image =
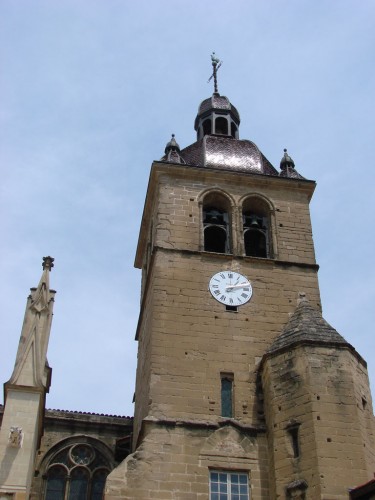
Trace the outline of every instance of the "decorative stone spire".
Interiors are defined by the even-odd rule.
[[[47,362],[47,350],[51,326],[53,305],[55,292],[49,288],[49,273],[53,266],[54,259],[49,256],[43,258],[43,272],[37,288],[32,288],[31,293],[27,300],[26,310],[15,365],[13,372],[8,384],[35,387],[42,387],[48,390],[50,369]]]
[[[47,269],[50,270],[54,267],[53,261],[54,263],[54,258],[47,256],[48,257],[43,257],[43,261],[42,266],[43,270]]]
[[[46,394],[49,390],[51,375],[51,370],[47,361],[47,350],[51,326],[54,296],[55,292],[49,288],[49,273],[53,265],[54,259],[49,256],[43,258],[43,272],[38,287],[31,289],[31,293],[27,300],[26,310],[14,369],[10,380],[4,384],[5,405],[2,423],[0,430],[0,455],[2,460],[0,470],[0,498],[3,491],[10,494],[12,498],[30,498],[30,491],[34,470],[35,459],[43,431],[43,417],[45,409]]]

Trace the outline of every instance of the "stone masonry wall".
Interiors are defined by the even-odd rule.
[[[271,489],[271,498],[282,497],[286,486],[294,481],[305,480],[308,485],[306,499],[347,499],[349,488],[368,480],[368,472],[374,466],[372,437],[369,433],[363,415],[359,415],[358,401],[355,395],[359,388],[357,370],[358,361],[349,350],[311,345],[298,347],[284,353],[276,354],[265,362],[263,373],[266,421],[268,430],[269,452],[273,469]],[[294,422],[299,425],[300,456],[294,457],[290,434],[287,428]],[[366,389],[366,380],[363,376],[362,366],[362,384],[361,395]]]
[[[220,391],[220,373],[229,372],[234,374],[234,418],[246,424],[257,425],[256,375],[258,364],[262,356],[288,320],[288,314],[293,310],[298,292],[303,288],[314,303],[319,303],[316,271],[306,268],[277,266],[274,262],[248,258],[238,259],[225,255],[214,261],[210,255],[182,253],[159,249],[155,256],[152,282],[153,300],[152,321],[150,400],[149,414],[157,418],[190,418],[216,420],[220,415],[221,408]],[[253,296],[250,302],[242,307],[235,313],[229,311],[212,297],[208,289],[209,278],[221,269],[232,269],[246,275],[253,284]]]
[[[28,495],[33,475],[33,458],[35,454],[37,444],[38,428],[38,417],[40,409],[41,399],[41,394],[37,392],[9,389],[4,412],[0,434],[0,451],[1,455],[0,468],[0,478],[1,492],[10,492],[19,491],[17,498],[21,499],[23,495]],[[22,428],[23,438],[21,447],[13,447],[9,446],[8,440],[10,429],[13,426]]]
[[[207,191],[207,185],[210,185],[210,191],[219,191],[231,200],[233,227],[237,228],[238,233],[233,240],[242,240],[242,206],[246,197],[253,195],[262,195],[273,205],[274,230],[277,243],[277,259],[293,262],[315,263],[315,259],[309,209],[309,190],[297,189],[297,184],[290,181],[287,189],[285,179],[268,179],[258,175],[236,176],[221,172],[200,172],[199,181],[195,178],[190,180],[187,172],[182,171],[169,177],[166,173],[160,176],[160,184],[158,193],[156,233],[154,243],[158,246],[191,250],[200,250],[202,245],[201,222],[201,207],[199,203]],[[234,253],[240,252],[240,247],[232,249]]]
[[[209,493],[209,469],[234,469],[248,473],[252,499],[268,499],[268,483],[266,471],[267,451],[264,435],[256,436],[236,429],[230,425],[215,430],[206,427],[170,426],[148,422],[143,441],[139,448],[111,473],[107,481],[105,493],[106,500],[132,500],[136,499],[147,500],[207,500]]]

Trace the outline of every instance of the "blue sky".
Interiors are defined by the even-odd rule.
[[[375,386],[374,339],[375,282],[373,261],[374,139],[375,37],[374,24],[375,4],[371,1],[321,0],[207,1],[47,0],[4,0],[0,2],[1,99],[0,124],[1,200],[0,294],[2,309],[0,380],[6,381],[12,372],[29,288],[38,284],[43,256],[50,254],[56,259],[50,282],[57,291],[48,358],[53,370],[51,391],[47,400],[47,407],[131,415],[137,347],[134,337],[139,309],[140,271],[132,268],[151,161],[161,157],[172,132],[182,148],[195,141],[194,121],[199,103],[213,92],[207,81],[211,73],[210,55],[213,50],[224,61],[219,73],[219,91],[230,98],[241,114],[240,138],[252,139],[277,168],[285,146],[301,174],[318,182],[311,209],[324,316],[368,361],[370,378]]]

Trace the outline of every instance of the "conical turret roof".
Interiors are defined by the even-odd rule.
[[[314,308],[304,297],[300,299],[295,310],[282,332],[275,340],[268,351],[269,354],[292,347],[293,345],[301,343],[314,343],[330,345],[339,345],[349,347],[354,349],[322,316],[321,312]]]

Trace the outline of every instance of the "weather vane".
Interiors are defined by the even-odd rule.
[[[213,69],[213,73],[210,77],[207,82],[208,84],[214,77],[214,92],[217,93],[218,93],[217,79],[217,72],[218,70],[221,66],[223,62],[224,61],[220,61],[216,56],[214,51],[211,56],[211,58]]]

